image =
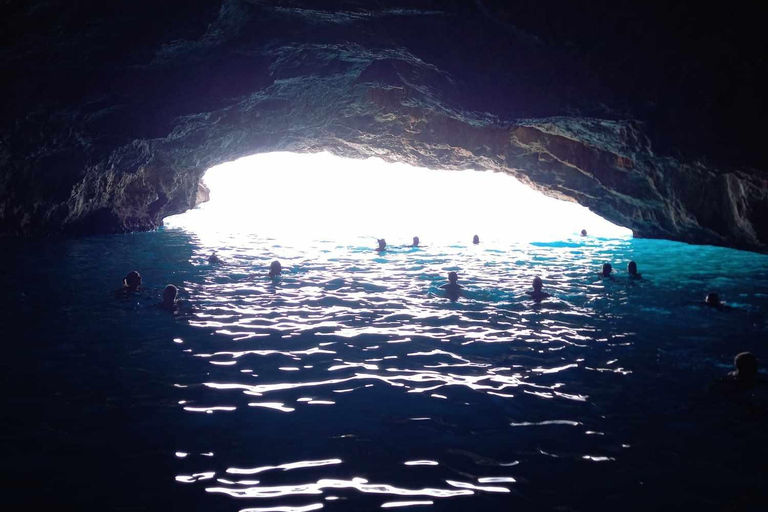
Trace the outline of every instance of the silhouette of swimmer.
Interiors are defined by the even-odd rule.
[[[412,247],[418,247],[420,242],[419,238],[420,237],[416,236],[412,238],[414,239],[413,240]]]
[[[169,283],[165,288],[163,292],[163,299],[160,305],[161,308],[170,311],[174,311],[176,308],[176,299],[178,291],[177,287]]]
[[[382,252],[386,250],[386,243],[385,239],[378,239],[378,246],[376,250],[379,252]]]
[[[550,297],[551,295],[547,293],[542,291],[543,283],[541,278],[537,276],[533,280],[532,286],[534,291],[526,292],[534,301],[539,302],[546,298]]]
[[[642,279],[642,275],[638,273],[637,269],[637,265],[635,261],[630,261],[627,266],[627,270],[628,274],[631,279]]]
[[[583,237],[587,236],[587,232],[586,229],[582,229],[580,234],[581,234],[582,238]]]
[[[765,384],[766,380],[761,378],[758,374],[759,367],[757,358],[750,352],[742,352],[737,355],[734,360],[735,371],[729,372],[726,377],[719,380],[714,387],[723,391],[751,391],[756,384]]]
[[[270,278],[274,278],[281,275],[282,269],[282,267],[279,261],[276,260],[271,263],[270,268],[268,275]]]
[[[136,271],[130,271],[123,280],[123,289],[126,291],[137,291],[142,283],[142,279],[140,274]]]
[[[480,243],[480,240],[478,235],[474,235],[473,238],[473,244],[477,245],[478,244]]]
[[[208,261],[211,264],[222,264],[224,260],[222,260],[217,256],[216,251],[213,251],[211,255],[209,256]]]
[[[737,354],[734,360],[734,365],[736,369],[728,374],[728,378],[746,382],[753,382],[757,379],[758,371],[758,359],[750,352],[744,352]]]
[[[709,308],[716,309],[719,311],[728,311],[733,308],[722,303],[717,293],[712,292],[707,295],[703,304],[704,306]]]
[[[611,274],[612,272],[612,265],[608,263],[605,263],[602,268],[602,270],[599,276],[605,278],[612,278]]]
[[[458,276],[456,272],[449,272],[448,277],[449,283],[440,286],[441,289],[445,290],[447,296],[451,301],[455,301],[462,295],[462,291],[463,287],[457,283],[458,279]]]

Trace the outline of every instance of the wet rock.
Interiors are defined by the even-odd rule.
[[[209,187],[205,184],[202,178],[198,183],[197,192],[194,207],[198,206],[203,203],[210,201],[210,191]]]
[[[366,2],[352,0],[290,1],[225,0],[190,3],[173,0],[161,2],[138,1],[119,7],[97,2],[30,2],[23,5],[0,4],[0,17],[6,24],[0,56],[0,108],[0,234],[107,233],[154,229],[166,218],[207,201],[208,193],[200,178],[208,167],[251,154],[270,151],[329,152],[352,158],[379,157],[428,167],[450,169],[483,168],[508,173],[550,196],[575,201],[642,237],[657,237],[765,251],[768,247],[768,164],[759,134],[765,123],[766,99],[751,90],[766,81],[760,44],[745,52],[756,41],[733,37],[734,47],[706,39],[700,54],[669,20],[684,19],[682,12],[658,22],[658,13],[644,6],[628,19],[609,6],[583,7],[583,19],[570,3],[463,1],[448,3],[425,0]],[[750,83],[738,89],[710,74],[730,70],[734,65]],[[573,25],[590,23],[599,7],[604,31],[574,30]],[[733,110],[747,100],[753,108],[748,116]],[[646,23],[661,23],[652,38],[645,32]]]

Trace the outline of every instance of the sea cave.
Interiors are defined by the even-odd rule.
[[[362,511],[389,508],[456,510],[752,509],[768,500],[762,479],[768,459],[761,426],[768,413],[768,350],[768,164],[762,135],[768,116],[768,69],[760,6],[745,1],[718,7],[689,1],[657,6],[637,1],[489,0],[222,0],[113,2],[0,1],[0,231],[6,356],[2,359],[5,508],[59,507],[76,510]]]

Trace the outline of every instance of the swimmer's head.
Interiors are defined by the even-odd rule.
[[[416,236],[414,237],[413,238],[413,242],[412,246],[414,247],[418,247],[420,242],[419,238],[420,237]]]
[[[582,229],[581,232],[581,236],[587,236],[587,232],[586,229]]]
[[[708,293],[705,299],[705,303],[707,306],[714,307],[720,306],[721,304],[719,296],[717,293]]]
[[[479,236],[478,235],[474,235],[473,238],[473,244],[479,244],[480,242]]]
[[[380,250],[384,250],[386,247],[386,243],[385,239],[378,239],[378,249]]]
[[[124,286],[133,289],[137,289],[141,284],[142,280],[140,274],[136,271],[132,271],[127,274],[123,282]]]
[[[607,277],[612,273],[612,265],[609,263],[605,263],[602,268],[602,276]]]
[[[270,267],[269,274],[270,277],[274,277],[281,274],[282,269],[281,265],[279,261],[276,260],[271,263]]]
[[[457,273],[452,271],[453,272],[449,272],[448,277],[449,283],[453,284],[457,283],[458,278],[458,274]]]
[[[163,305],[172,305],[176,298],[178,290],[177,287],[172,284],[168,284],[165,288],[163,292]]]
[[[532,286],[533,286],[534,291],[541,291],[543,286],[543,283],[541,278],[537,276],[533,280]]]
[[[749,380],[753,379],[758,374],[758,362],[756,357],[750,352],[742,352],[735,357],[734,364],[737,370],[736,377],[740,379]]]
[[[632,261],[630,261],[627,266],[627,271],[630,276],[634,276],[638,275],[637,266],[636,262]]]

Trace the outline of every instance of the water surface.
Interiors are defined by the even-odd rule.
[[[749,349],[767,361],[768,257],[750,253],[662,241],[582,238],[557,242],[397,247],[378,255],[374,238],[294,244],[250,235],[204,240],[181,229],[149,233],[59,241],[12,241],[3,250],[4,327],[3,474],[9,491],[2,499],[13,504],[54,504],[81,509],[212,510],[372,510],[404,507],[410,510],[534,510],[657,509],[659,503],[713,510],[764,499],[766,395],[727,397],[710,389],[710,382],[728,372],[735,353]],[[176,316],[153,307],[167,282],[180,286],[182,303]],[[126,298],[114,293],[124,275],[135,268],[143,274],[145,291]],[[467,296],[452,304],[439,290],[449,271],[457,271]],[[536,305],[524,295],[535,275],[541,276],[553,298]],[[734,310],[719,313],[696,305],[708,291],[716,291]],[[271,260],[280,259],[286,272],[278,281],[265,277]],[[624,271],[627,261],[636,260],[645,279],[631,282]],[[617,271],[612,281],[596,277],[603,262],[612,262]],[[214,245],[226,265],[212,266],[205,261]]]

